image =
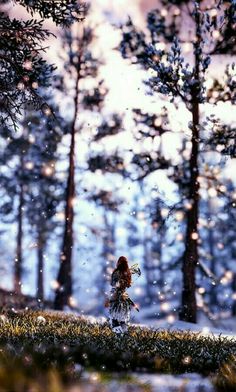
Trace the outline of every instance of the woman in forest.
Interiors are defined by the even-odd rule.
[[[130,320],[130,314],[133,307],[138,311],[140,310],[138,308],[130,298],[126,291],[132,284],[132,275],[134,274],[141,275],[141,271],[137,266],[137,264],[132,266],[129,269],[128,261],[126,257],[122,256],[118,259],[116,267],[112,274],[111,279],[111,284],[112,288],[111,291],[110,298],[107,302],[107,306],[109,306],[110,321],[113,331],[117,333],[122,333],[127,331],[127,327]]]

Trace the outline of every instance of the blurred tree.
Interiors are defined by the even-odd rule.
[[[223,268],[221,268],[221,275],[219,280],[219,284],[217,288],[217,298],[220,299],[221,306],[223,311],[230,312],[232,316],[236,316],[236,297],[235,293],[236,289],[236,270],[235,266],[236,252],[235,225],[234,224],[236,216],[235,191],[235,186],[230,179],[225,184],[225,189],[221,195],[221,207],[218,215],[219,217],[216,228],[219,234],[218,235],[216,246],[216,251],[218,254],[219,264],[223,264]]]
[[[206,83],[207,73],[212,56],[228,53],[235,53],[236,49],[234,30],[236,5],[233,1],[226,3],[219,3],[209,6],[199,0],[195,2],[185,1],[167,1],[163,0],[160,8],[149,13],[147,19],[148,34],[137,30],[130,19],[122,29],[123,36],[120,48],[123,58],[130,58],[133,63],[138,63],[145,69],[151,69],[153,76],[146,82],[152,93],[156,92],[169,96],[172,102],[177,98],[184,103],[192,118],[189,127],[191,131],[191,150],[189,164],[188,199],[191,206],[186,212],[186,223],[185,250],[183,260],[183,281],[182,300],[180,314],[180,319],[191,322],[197,322],[197,309],[195,292],[196,288],[195,273],[199,258],[198,253],[198,245],[199,237],[198,228],[199,206],[199,162],[200,118],[200,105],[207,100]],[[228,93],[228,100],[235,102],[235,92],[234,65],[226,68],[226,78],[222,88]],[[186,34],[181,27],[183,17],[190,26]],[[183,55],[184,51],[188,52],[188,58],[191,57],[192,66],[185,60]]]
[[[114,137],[123,131],[123,123],[121,115],[117,113],[112,113],[108,115],[100,111],[100,120],[95,132],[91,140],[91,147],[87,158],[88,170],[96,175],[97,172],[101,172],[104,174],[117,174],[123,176],[127,175],[124,160],[117,150],[108,153],[105,149],[105,142],[108,137]],[[99,278],[100,284],[100,289],[103,294],[107,294],[109,280],[115,263],[116,233],[117,214],[120,212],[120,207],[124,200],[115,194],[120,189],[115,189],[113,192],[102,187],[101,190],[96,183],[97,190],[90,195],[89,199],[94,201],[96,205],[102,207],[103,211],[103,222],[104,226],[101,233],[103,243],[102,258],[102,279]],[[104,145],[104,150],[98,153],[96,147],[100,146]],[[102,307],[104,310],[104,305],[102,302]],[[110,181],[108,176],[108,178],[108,184]]]
[[[100,289],[104,297],[107,293],[109,280],[115,263],[116,231],[117,214],[119,213],[121,204],[124,203],[122,199],[116,196],[116,190],[112,191],[104,189],[97,189],[97,192],[93,193],[90,197],[95,203],[103,209],[103,220],[104,226],[101,234],[103,243],[102,258],[102,279],[100,279]],[[102,171],[103,175],[107,173],[125,175],[125,167],[123,158],[120,156],[118,150],[112,153],[104,151],[102,153],[92,152],[94,146],[100,144],[108,137],[118,135],[123,129],[122,119],[120,115],[116,113],[113,113],[108,116],[101,113],[101,119],[96,131],[91,141],[91,150],[87,159],[88,168],[91,172],[96,174],[97,171]],[[104,304],[102,302],[102,308],[104,308]]]
[[[140,152],[133,155],[131,164],[132,163],[135,169],[136,180],[141,182],[143,180],[152,173],[161,170],[167,170],[171,163],[170,159],[166,159],[164,154],[162,150],[162,137],[166,132],[170,132],[169,124],[168,119],[167,112],[164,107],[159,115],[147,113],[139,109],[134,109],[134,119],[136,126],[134,132],[134,136],[135,140],[139,143],[140,147]],[[150,139],[152,147],[148,149],[141,148],[145,139]],[[131,177],[134,179],[134,176]]]
[[[164,106],[158,114],[144,112],[140,109],[133,109],[135,122],[134,133],[134,137],[140,152],[133,154],[131,161],[130,175],[132,179],[138,181],[140,187],[140,191],[144,196],[146,185],[145,180],[154,173],[161,172],[175,179],[175,170],[170,176],[169,171],[173,164],[169,158],[166,158],[163,148],[163,137],[168,133],[172,132],[167,110]],[[158,291],[161,302],[164,297],[163,292],[165,283],[164,274],[164,270],[168,268],[172,269],[173,260],[171,260],[168,266],[163,267],[162,252],[162,247],[165,241],[165,237],[168,226],[168,220],[180,206],[174,206],[166,204],[164,195],[155,197],[151,196],[152,192],[149,191],[149,201],[145,207],[147,218],[149,223],[150,231],[147,230],[143,238],[144,254],[144,269],[146,272],[146,278],[147,282],[146,289],[150,303],[157,303]],[[145,147],[144,140],[149,141],[148,147]]]
[[[154,235],[152,238],[151,251],[151,262],[149,262],[148,268],[152,278],[152,285],[155,290],[154,294],[152,289],[152,301],[156,302],[157,298],[157,289],[159,292],[159,299],[161,303],[164,298],[165,282],[165,274],[168,268],[171,268],[171,264],[163,266],[163,251],[162,253],[163,246],[166,242],[167,222],[165,220],[165,216],[163,216],[163,212],[166,208],[166,205],[160,197],[156,197],[153,201],[150,207],[151,209],[151,214],[152,231]]]
[[[0,212],[5,222],[16,222],[17,229],[16,242],[16,248],[14,262],[14,290],[17,295],[21,293],[23,266],[23,251],[22,247],[23,237],[23,214],[25,203],[25,192],[29,182],[29,172],[25,168],[25,155],[30,147],[30,143],[24,131],[21,132],[10,137],[8,135],[9,130],[4,127],[2,134],[4,138],[2,141],[4,148],[1,153],[0,160],[2,170],[0,179],[2,195]]]
[[[57,148],[63,134],[63,128],[56,126],[51,117],[42,118],[39,113],[31,112],[27,112],[21,125],[21,129],[15,134],[10,137],[7,128],[2,134],[2,142],[4,145],[4,150],[0,157],[1,167],[2,167],[0,180],[2,191],[1,205],[0,212],[6,222],[16,222],[17,226],[16,253],[14,263],[14,290],[16,294],[20,294],[21,290],[23,274],[23,241],[25,237],[24,223],[27,219],[31,227],[30,236],[34,238],[37,245],[37,280],[36,284],[37,292],[37,296],[40,301],[44,299],[43,280],[44,260],[43,262],[45,248],[49,238],[55,228],[53,218],[56,212],[56,208],[61,197],[61,185],[55,175],[55,165],[58,158]]]
[[[209,136],[205,140],[207,146],[207,150],[214,149],[219,152],[224,156],[229,156],[232,158],[236,158],[236,128],[235,124],[228,124],[224,123],[219,119],[212,116],[207,119],[211,127],[211,132]],[[217,104],[219,98],[212,100],[214,99],[210,98],[213,104]]]
[[[101,274],[99,278],[99,289],[102,295],[103,302],[102,300],[100,311],[104,311],[104,299],[106,297],[108,290],[108,283],[110,279],[112,271],[113,271],[116,259],[115,260],[116,240],[116,216],[120,209],[120,205],[122,204],[122,200],[116,197],[114,192],[103,190],[97,190],[97,192],[91,194],[90,199],[95,202],[97,206],[103,208],[103,228],[100,234],[102,238],[103,245],[102,250],[102,269]]]
[[[57,278],[58,287],[56,290],[54,305],[56,309],[63,309],[63,306],[70,305],[70,299],[72,295],[72,267],[73,233],[74,211],[73,203],[75,199],[75,160],[76,142],[75,137],[77,131],[82,129],[83,123],[78,121],[79,114],[83,111],[99,111],[101,107],[107,91],[103,84],[102,80],[98,81],[99,68],[102,60],[98,60],[93,54],[93,50],[95,41],[94,29],[90,27],[74,25],[74,27],[65,31],[62,37],[63,49],[62,59],[64,60],[64,71],[60,85],[63,94],[67,93],[72,101],[73,115],[69,130],[70,136],[68,176],[67,181],[65,197],[65,216],[63,242],[61,252],[60,265]]]
[[[61,142],[63,134],[65,133],[65,122],[60,118],[60,126],[55,124],[49,115],[46,119],[41,117],[39,113],[32,112],[28,112],[25,117],[22,125],[29,136],[34,138],[34,142],[30,144],[30,146],[25,157],[25,167],[30,173],[30,181],[27,188],[27,202],[25,206],[25,214],[31,227],[31,233],[34,237],[37,251],[37,266],[36,289],[36,295],[39,302],[44,301],[44,261],[46,249],[49,240],[58,224],[55,217],[59,203],[64,199],[64,188],[62,182],[57,178],[56,165],[59,159],[58,147]],[[58,112],[57,107],[54,111]],[[57,117],[59,120],[59,113]]]
[[[112,154],[100,153],[95,155],[95,154],[91,155],[88,160],[89,170],[90,168],[91,172],[95,172],[100,169],[103,173],[107,172],[112,173],[118,173],[124,175],[126,174],[124,160],[122,156],[120,156],[118,151],[117,151]]]
[[[122,121],[121,116],[116,113],[112,113],[112,115],[108,118],[103,118],[101,122],[97,128],[96,132],[93,138],[93,141],[96,142],[102,140],[107,136],[113,136],[118,134],[122,129]]]
[[[104,150],[101,152],[93,151],[93,146],[100,144],[110,136],[115,136],[119,134],[123,129],[123,124],[121,115],[117,113],[113,113],[109,115],[104,115],[104,113],[100,113],[101,115],[100,122],[97,127],[94,135],[91,139],[91,150],[87,158],[88,169],[93,173],[100,171],[103,173],[117,173],[123,176],[127,175],[126,174],[125,163],[123,158],[117,149],[111,153]]]
[[[85,6],[80,4],[75,0],[50,2],[43,0],[38,1],[24,0],[15,0],[15,2],[26,8],[33,17],[37,11],[43,20],[29,19],[25,21],[15,19],[11,19],[3,12],[4,8],[0,13],[0,69],[0,124],[5,124],[16,129],[18,120],[24,108],[29,106],[47,113],[50,109],[40,93],[38,88],[45,88],[49,86],[52,73],[55,67],[49,64],[42,58],[45,51],[45,41],[53,34],[48,30],[42,27],[44,20],[50,18],[58,25],[70,26],[75,21],[84,19]]]

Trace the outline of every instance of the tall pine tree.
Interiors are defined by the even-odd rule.
[[[199,233],[198,229],[199,207],[199,145],[201,120],[200,116],[202,104],[207,101],[207,88],[206,83],[210,63],[213,56],[222,54],[235,52],[235,39],[234,35],[235,11],[236,6],[234,2],[220,3],[210,6],[198,0],[196,2],[184,1],[177,2],[173,1],[162,1],[162,7],[149,13],[147,19],[147,33],[137,30],[130,19],[123,28],[123,36],[120,48],[123,57],[130,58],[132,62],[140,64],[146,70],[150,70],[152,75],[146,82],[152,93],[156,92],[170,97],[172,101],[183,102],[191,117],[191,122],[189,126],[191,133],[191,151],[189,165],[188,199],[191,206],[186,212],[186,222],[185,249],[182,268],[183,274],[183,283],[180,319],[191,322],[197,322],[197,308],[195,292],[196,286],[195,274],[199,259],[198,248]],[[226,70],[229,76],[222,88],[230,91],[228,100],[236,99],[233,93],[235,86],[233,76],[235,71],[233,65]],[[181,28],[183,17],[189,24],[189,29],[187,33]],[[188,59],[184,57],[184,50],[188,50]]]
[[[73,204],[76,196],[75,185],[75,163],[76,165],[75,155],[77,151],[76,142],[76,132],[83,130],[83,121],[79,121],[79,116],[86,112],[99,110],[107,90],[103,87],[103,82],[98,80],[99,67],[102,62],[93,55],[94,42],[95,42],[94,30],[90,27],[83,25],[77,25],[66,31],[63,36],[64,65],[65,71],[61,80],[64,91],[71,97],[71,106],[73,109],[72,119],[69,127],[70,139],[68,162],[68,171],[65,195],[65,215],[63,241],[61,250],[60,263],[57,279],[58,288],[56,290],[54,305],[56,309],[63,309],[63,307],[70,304],[70,299],[72,295],[72,262],[74,238],[74,230],[73,226],[74,220],[74,208]],[[89,89],[86,83],[93,83]]]

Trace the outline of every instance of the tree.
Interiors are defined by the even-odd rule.
[[[43,287],[44,253],[48,239],[55,227],[53,220],[61,195],[61,184],[57,179],[55,173],[55,167],[58,156],[57,148],[63,134],[63,122],[61,122],[61,127],[55,125],[50,116],[43,118],[39,113],[31,112],[26,112],[20,130],[9,138],[9,130],[6,128],[2,134],[2,141],[5,145],[4,150],[0,157],[1,167],[1,175],[0,179],[2,191],[2,196],[0,212],[4,221],[16,222],[17,231],[16,240],[16,249],[14,263],[14,290],[16,294],[21,294],[21,290],[24,268],[23,261],[24,255],[23,241],[26,236],[26,221],[32,226],[30,235],[34,238],[37,245],[37,296],[40,301],[44,299]]]
[[[56,166],[59,159],[58,150],[59,145],[65,132],[65,125],[62,118],[59,125],[56,126],[50,115],[45,119],[41,117],[38,113],[32,113],[27,113],[24,119],[23,126],[29,136],[34,134],[34,142],[30,146],[25,157],[25,166],[30,173],[30,180],[26,190],[27,196],[27,201],[25,204],[25,215],[31,227],[31,234],[35,240],[37,255],[36,295],[39,302],[44,301],[44,259],[48,242],[58,224],[55,219],[58,205],[63,200],[64,192],[64,188],[62,183],[57,177],[57,173]],[[57,108],[54,108],[55,112],[59,112]],[[57,116],[59,120],[59,113]]]
[[[89,27],[83,26],[80,30],[75,28],[65,31],[63,38],[65,67],[64,81],[62,77],[64,89],[71,96],[73,108],[73,117],[69,128],[70,136],[68,174],[65,195],[65,213],[64,232],[60,260],[60,264],[57,279],[58,287],[56,290],[54,305],[56,309],[61,309],[65,306],[70,304],[70,299],[72,295],[72,266],[73,234],[74,210],[73,204],[75,197],[75,160],[76,142],[75,137],[77,131],[82,129],[83,123],[78,121],[79,114],[87,110],[99,110],[107,91],[103,86],[103,82],[97,80],[99,68],[102,62],[93,56],[92,50],[95,38],[93,29]],[[93,87],[88,89],[85,82],[89,80],[93,82]],[[67,84],[68,78],[72,83],[72,88]]]
[[[43,53],[46,51],[45,46],[45,41],[53,34],[48,30],[43,27],[43,20],[50,18],[58,25],[70,26],[74,21],[82,20],[84,17],[85,7],[80,4],[75,0],[50,2],[43,0],[38,1],[20,0],[16,0],[15,2],[25,7],[32,17],[38,11],[42,20],[30,19],[23,21],[16,19],[11,19],[3,12],[0,13],[0,99],[0,125],[7,125],[16,129],[18,120],[21,115],[24,108],[30,106],[37,110],[41,110],[47,114],[50,110],[48,105],[40,94],[40,88],[45,88],[49,86],[51,75],[55,68],[53,65],[49,65],[43,58]]]
[[[180,319],[191,322],[196,322],[197,315],[195,270],[199,260],[198,249],[199,234],[198,229],[199,205],[199,146],[201,122],[200,117],[200,106],[207,101],[206,81],[212,56],[228,53],[235,53],[234,25],[236,4],[233,2],[208,6],[197,0],[196,2],[182,1],[176,3],[176,1],[162,2],[164,9],[156,10],[149,13],[147,19],[148,34],[137,30],[130,19],[123,28],[122,41],[120,47],[121,52],[124,58],[131,58],[132,62],[140,64],[143,68],[151,70],[153,75],[146,82],[152,93],[159,93],[170,97],[171,101],[182,102],[191,115],[191,123],[189,124],[191,132],[191,150],[188,168],[189,172],[188,189],[188,199],[191,206],[186,212],[186,224],[185,247],[182,269],[183,275],[183,283]],[[235,95],[234,66],[229,66],[226,70],[228,77],[223,85],[223,90],[228,92],[228,100],[233,101]],[[181,18],[188,18],[190,25],[190,33],[185,35],[181,28]],[[184,58],[183,52],[186,47],[192,56],[191,65]]]
[[[116,238],[116,216],[120,209],[120,205],[122,204],[122,200],[116,197],[113,192],[104,190],[99,190],[96,192],[91,194],[90,199],[95,202],[97,206],[102,208],[103,220],[103,228],[100,233],[102,240],[102,268],[101,273],[99,279],[99,289],[102,295],[102,299],[106,298],[108,287],[107,287],[114,265],[115,260]],[[104,300],[101,304],[101,309],[105,308],[104,307]]]
[[[108,175],[107,182],[107,190],[106,186],[95,183],[92,191],[88,191],[88,200],[94,202],[101,212],[103,224],[99,231],[99,236],[102,242],[101,261],[102,268],[98,281],[99,290],[102,294],[102,298],[106,297],[108,287],[107,287],[114,264],[115,260],[116,240],[116,231],[118,218],[118,214],[121,210],[121,204],[123,203],[123,199],[117,195],[118,187],[111,191],[109,184],[112,176],[109,177],[110,174],[120,173],[122,176],[125,172],[124,161],[119,155],[119,151],[111,152],[103,151],[98,153],[97,150],[98,146],[101,147],[101,143],[105,147],[106,143],[102,143],[109,137],[114,137],[120,133],[123,129],[123,124],[121,116],[117,113],[104,114],[103,109],[105,105],[101,105],[99,112],[99,121],[96,128],[96,131],[90,139],[90,148],[86,159],[88,168],[88,171],[95,174],[95,181],[97,172],[101,171],[104,176]],[[101,304],[101,308],[104,309],[104,300]]]
[[[236,214],[235,203],[235,186],[229,178],[219,190],[220,196],[219,210],[218,214],[219,218],[215,230],[218,234],[216,238],[216,254],[218,257],[218,270],[221,265],[220,275],[218,278],[217,293],[218,303],[220,303],[223,311],[230,311],[233,317],[236,315],[235,291],[236,283],[236,270],[234,265],[236,253],[236,244],[234,232],[234,223]]]
[[[20,295],[21,291],[23,268],[23,251],[22,247],[23,239],[23,219],[25,203],[25,191],[29,181],[29,172],[25,167],[25,156],[30,146],[30,142],[24,131],[14,135],[12,137],[8,137],[9,130],[5,128],[2,133],[5,138],[5,148],[0,157],[1,167],[1,188],[2,192],[0,212],[4,220],[10,222],[16,221],[17,232],[16,239],[16,248],[14,262],[14,280],[13,284],[15,293]]]
[[[136,154],[132,157],[132,163],[135,169],[136,175],[136,180],[141,182],[147,177],[151,174],[160,170],[167,170],[171,163],[169,159],[166,159],[162,150],[162,137],[165,133],[170,131],[168,117],[167,113],[165,108],[163,108],[159,115],[150,113],[146,113],[139,109],[134,109],[134,120],[136,125],[134,135],[135,140],[139,143],[140,147],[146,138],[150,139],[152,143],[151,149],[141,149],[141,152]],[[159,140],[158,148],[155,145],[155,141]]]
[[[136,108],[137,109],[133,109],[135,126],[133,131],[135,142],[139,147],[140,152],[133,155],[131,160],[130,177],[134,180],[138,182],[141,194],[145,197],[145,191],[148,185],[148,177],[154,173],[161,172],[166,173],[171,164],[170,160],[165,157],[162,147],[163,135],[170,131],[170,126],[166,108],[162,108],[159,114],[155,113],[148,113]],[[145,231],[143,238],[143,248],[144,252],[143,256],[144,264],[143,266],[146,274],[146,283],[147,301],[152,304],[157,304],[158,288],[160,293],[163,289],[164,283],[164,269],[162,263],[162,246],[164,242],[166,227],[164,219],[162,215],[162,210],[170,207],[159,197],[154,198],[150,196],[150,189],[147,193],[150,197],[145,206],[146,213],[145,214],[150,229]],[[143,144],[146,139],[151,141],[149,148],[144,148]],[[137,208],[140,208],[137,199]],[[158,296],[163,298],[163,294]]]

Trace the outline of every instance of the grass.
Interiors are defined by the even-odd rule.
[[[36,367],[39,380],[42,373],[46,374],[47,382],[52,382],[62,385],[72,380],[80,377],[80,371],[74,364],[79,364],[79,369],[94,369],[102,373],[110,371],[119,371],[123,372],[136,371],[171,373],[194,372],[215,377],[215,382],[219,390],[229,391],[229,379],[236,391],[236,340],[223,337],[205,336],[198,333],[189,332],[176,332],[165,330],[152,330],[131,325],[127,333],[122,336],[114,334],[107,324],[92,323],[83,318],[59,313],[36,311],[14,313],[5,313],[0,316],[0,385],[2,385],[1,378],[1,369],[7,369],[13,366],[32,378]]]

